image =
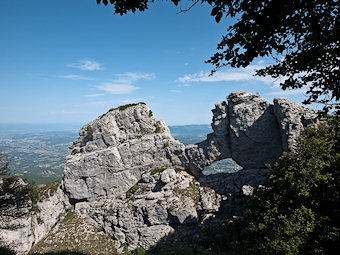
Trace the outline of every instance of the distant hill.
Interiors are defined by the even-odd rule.
[[[11,159],[10,170],[12,174],[22,177],[37,184],[41,184],[62,179],[66,156],[70,153],[68,147],[78,136],[78,129],[75,125],[71,126],[61,125],[22,125],[16,124],[12,125],[6,124],[0,124],[0,150],[6,153]],[[168,126],[174,138],[186,145],[200,142],[206,139],[207,134],[213,132],[209,124],[203,124],[199,125],[184,125]],[[223,161],[217,162],[208,167],[206,173],[209,174],[220,172],[233,172],[239,169],[231,159],[228,159]]]

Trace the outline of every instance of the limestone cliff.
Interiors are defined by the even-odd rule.
[[[23,253],[27,252],[32,244],[43,238],[67,210],[68,200],[74,205],[76,214],[92,222],[95,226],[99,227],[118,244],[127,244],[130,250],[140,246],[147,249],[158,246],[199,244],[204,238],[204,228],[220,225],[227,215],[229,220],[238,215],[245,205],[254,188],[264,182],[267,171],[264,165],[277,161],[283,151],[295,150],[297,139],[302,129],[316,118],[316,113],[312,110],[298,105],[286,99],[275,99],[273,105],[255,94],[242,91],[237,91],[230,94],[226,100],[215,105],[212,122],[213,133],[209,134],[206,140],[194,145],[185,146],[173,138],[164,122],[155,118],[147,106],[143,103],[122,106],[111,110],[81,128],[78,139],[70,146],[70,154],[66,160],[62,189],[37,204],[40,212],[32,213],[30,201],[20,207],[15,205],[0,210],[1,224],[0,241]],[[244,169],[236,173],[203,176],[202,169],[213,162],[230,157]],[[4,196],[0,200],[9,198]]]
[[[160,167],[181,166],[185,160],[184,155],[185,146],[172,137],[168,128],[164,122],[153,117],[152,113],[144,103],[134,104],[113,109],[84,126],[79,133],[79,137],[70,148],[71,154],[67,158],[64,174],[64,187],[66,192],[71,199],[77,201],[92,201],[99,197],[114,198],[125,193],[129,188],[138,182],[141,178],[142,174],[154,168]]]
[[[49,231],[59,223],[68,209],[69,204],[68,199],[59,187],[52,193],[50,189],[44,189],[45,192],[44,197],[38,197],[37,201],[32,201],[32,192],[27,184],[21,178],[0,178],[0,246],[10,247],[13,250],[18,254],[26,254],[30,251],[31,247],[49,233]]]

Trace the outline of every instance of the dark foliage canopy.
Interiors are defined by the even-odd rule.
[[[197,4],[208,4],[211,8],[211,14],[217,22],[226,17],[232,17],[236,19],[235,23],[227,28],[225,35],[217,46],[217,51],[207,62],[215,66],[212,73],[222,67],[228,66],[235,67],[247,67],[256,57],[272,56],[277,62],[257,71],[258,76],[270,76],[281,79],[281,89],[294,89],[303,87],[307,89],[307,99],[303,102],[307,104],[315,102],[323,103],[326,111],[330,109],[340,109],[339,101],[340,97],[339,44],[340,39],[339,30],[339,0],[257,0],[253,1],[245,0],[191,0],[181,2],[186,2],[187,8],[179,12],[186,12]],[[114,13],[123,15],[128,12],[145,11],[154,0],[97,0],[97,4],[103,3],[105,5],[111,4],[114,8]],[[181,0],[170,0],[174,5],[178,5]]]
[[[252,246],[250,254],[336,254],[340,248],[340,169],[340,137],[339,118],[333,118],[321,124],[316,128],[306,128],[299,143],[299,151],[295,153],[284,153],[281,158],[282,162],[273,166],[270,170],[268,181],[254,193],[253,204],[250,215],[250,225],[254,235],[250,240],[255,241]]]

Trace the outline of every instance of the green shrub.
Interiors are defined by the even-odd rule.
[[[175,168],[175,172],[178,173],[179,173],[184,170],[180,168]]]
[[[154,133],[161,133],[162,132],[161,127],[155,124],[155,129]]]
[[[134,193],[139,189],[139,188],[138,184],[136,184],[130,188],[126,193],[126,198],[132,198]]]
[[[151,117],[153,116],[153,114],[151,110],[150,109],[148,116]]]
[[[335,254],[340,248],[340,146],[339,118],[331,118],[317,127],[310,127],[305,129],[299,142],[297,153],[282,153],[281,162],[270,167],[270,174],[264,188],[260,188],[255,191],[250,216],[250,227],[253,232],[252,239],[256,242],[247,249],[250,254]]]
[[[164,143],[164,147],[166,148],[169,147],[169,142],[168,141]]]
[[[163,171],[167,169],[165,168],[157,168],[153,169],[150,171],[151,175],[155,175],[155,174],[163,172]]]
[[[0,249],[0,254],[3,255],[15,255],[16,253],[12,250],[9,248],[1,246]]]
[[[73,155],[75,155],[79,153],[80,152],[76,149],[73,149],[71,153]]]
[[[64,219],[63,218],[63,223],[68,223],[73,220],[76,216],[75,212],[73,211],[69,211],[66,215]]]
[[[139,105],[140,104],[146,105],[145,104],[144,102],[138,102],[140,103],[135,103],[123,105],[115,108],[111,108],[108,112],[110,112],[116,110],[123,111],[127,109],[128,108]]]
[[[87,126],[86,130],[87,132],[87,136],[92,136],[93,134],[93,130],[91,126],[89,126],[91,125]]]

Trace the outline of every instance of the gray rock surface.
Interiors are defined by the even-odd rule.
[[[124,196],[114,199],[108,199],[102,198],[92,202],[80,202],[75,205],[75,212],[82,217],[91,219],[93,223],[104,229],[106,234],[113,237],[118,245],[126,243],[131,251],[139,246],[147,249],[171,245],[189,245],[188,240],[192,240],[196,235],[198,243],[202,236],[202,227],[213,227],[206,221],[211,216],[218,222],[217,216],[222,202],[227,203],[237,204],[236,198],[240,201],[249,194],[243,194],[242,189],[243,185],[251,185],[255,186],[263,182],[263,174],[254,171],[248,175],[246,170],[244,174],[236,173],[233,177],[229,175],[219,176],[218,180],[210,177],[203,177],[202,185],[191,175],[183,171],[171,169],[165,169],[162,173],[145,173],[139,183],[135,186],[133,194],[128,191],[129,196]],[[210,187],[213,185],[222,187],[218,192]]]
[[[79,139],[75,141],[70,148],[71,154],[67,158],[64,174],[64,188],[69,197],[77,201],[92,201],[96,198],[101,197],[109,198],[118,196],[123,194],[132,186],[138,182],[143,174],[151,169],[159,167],[172,167],[181,166],[183,161],[185,161],[185,146],[172,137],[168,128],[164,122],[153,117],[151,112],[143,102],[126,108],[119,108],[112,110],[86,125],[79,131]]]
[[[20,178],[9,182],[1,178],[0,179],[0,246],[8,247],[15,251],[18,254],[27,254],[33,245],[43,238],[54,227],[58,224],[63,217],[69,205],[67,197],[60,188],[53,194],[33,205],[29,195],[27,192],[27,184]],[[6,182],[11,184],[6,186]]]
[[[189,163],[187,165],[193,174],[197,175],[203,170],[204,166],[208,165],[215,161],[227,158],[231,158],[244,169],[265,168],[265,164],[271,164],[277,161],[282,152],[295,149],[296,143],[302,129],[311,123],[317,116],[316,111],[301,106],[287,99],[283,98],[275,99],[273,105],[261,98],[256,94],[242,91],[237,91],[230,94],[225,101],[215,104],[215,109],[212,110],[213,114],[212,127],[214,132],[208,135],[206,140],[195,145],[187,146],[186,151]]]
[[[282,146],[284,151],[296,151],[296,143],[299,136],[304,127],[313,123],[317,116],[316,112],[307,108],[301,106],[285,98],[275,98],[274,101],[274,113],[279,124],[282,142]]]
[[[68,199],[74,204],[76,213],[101,228],[119,244],[127,243],[130,250],[140,246],[147,249],[157,246],[199,244],[203,237],[203,229],[220,224],[227,214],[230,220],[241,213],[254,189],[265,181],[267,171],[264,164],[276,162],[283,151],[295,150],[298,137],[304,127],[312,123],[316,116],[314,111],[298,105],[286,99],[274,99],[274,105],[254,94],[242,91],[237,91],[230,94],[225,101],[216,104],[213,110],[212,128],[214,132],[208,135],[206,140],[194,145],[185,146],[173,138],[164,122],[153,117],[151,112],[144,103],[124,106],[113,109],[81,128],[78,139],[70,146],[70,154],[66,160],[62,189],[44,199],[36,204],[38,210],[33,210],[31,199],[23,199],[23,203],[10,203],[14,197],[26,184],[20,179],[13,184],[13,193],[0,192],[0,211],[0,245],[8,245],[20,254],[26,254],[33,244],[42,239],[50,230],[56,226],[69,207]],[[230,157],[244,169],[234,173],[203,176],[202,169],[213,162]],[[4,180],[0,178],[0,191],[4,186]]]
[[[183,167],[196,176],[201,176],[204,166],[225,158],[231,158],[244,169],[250,169],[265,168],[266,164],[271,164],[277,161],[282,152],[294,148],[296,140],[304,126],[310,123],[316,116],[314,111],[298,105],[286,99],[275,99],[274,105],[254,94],[242,91],[236,91],[229,95],[226,102],[217,103],[212,111],[213,115],[212,126],[214,132],[208,135],[206,140],[194,145],[185,146],[173,138],[164,122],[153,117],[150,111],[144,103],[120,107],[112,110],[86,125],[79,131],[79,137],[70,148],[71,154],[67,158],[64,174],[64,190],[73,202],[92,201],[98,198],[114,198],[123,194],[140,180],[143,174],[156,167]]]

